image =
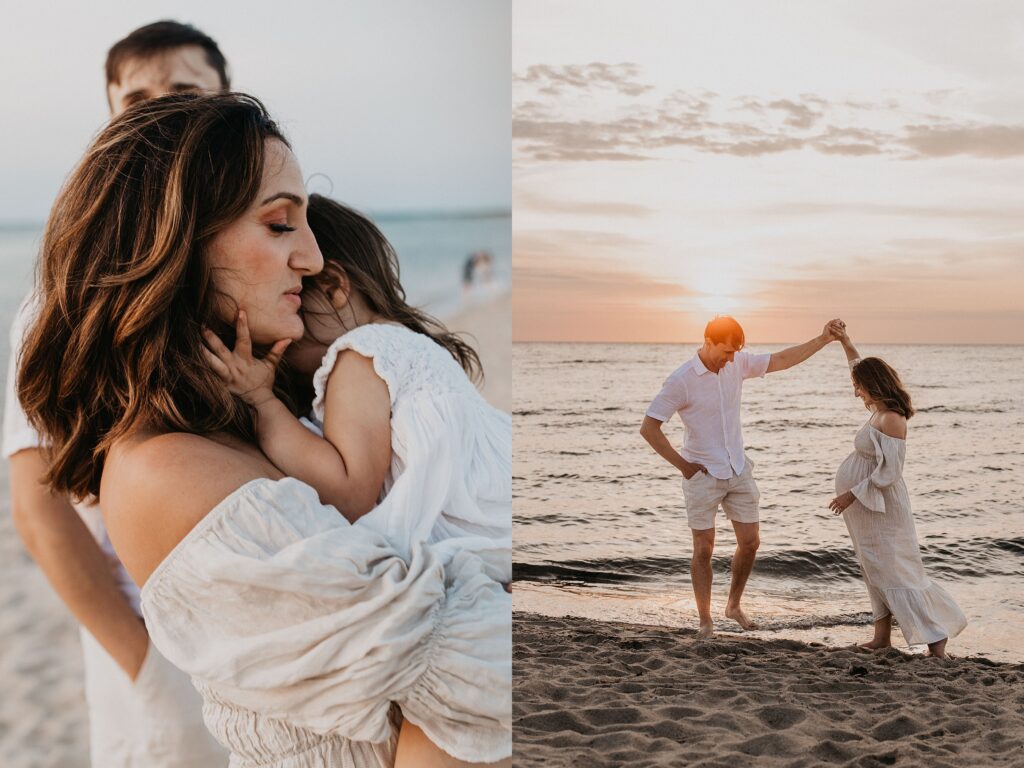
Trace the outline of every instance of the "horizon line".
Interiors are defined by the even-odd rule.
[[[485,206],[469,208],[436,208],[358,209],[371,218],[377,220],[400,220],[434,218],[498,218],[511,217],[512,213],[511,207],[495,206]],[[47,218],[36,220],[21,219],[7,220],[0,220],[0,231],[24,231],[44,228]]]
[[[511,344],[595,344],[681,346],[702,345],[704,341],[613,341],[591,340],[518,340],[514,339]],[[855,344],[867,344],[893,346],[938,346],[957,347],[980,346],[1024,347],[1024,341],[1014,342],[970,341],[945,342],[941,341],[927,342],[904,342],[861,340],[857,340]],[[790,345],[804,343],[807,339],[801,340],[783,340],[750,342],[744,346],[773,345]]]

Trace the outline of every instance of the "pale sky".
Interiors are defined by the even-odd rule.
[[[615,0],[517,0],[513,17],[514,311],[516,340],[687,341],[699,340],[706,320],[717,313],[734,314],[753,342],[809,339],[833,316],[845,318],[855,340],[921,343],[965,342],[1024,343],[1024,88],[1024,7],[1015,2],[704,2],[664,0],[624,4]]]
[[[371,212],[509,208],[511,202],[510,161],[510,6],[507,0],[345,0],[338,2],[236,2],[132,0],[93,0],[88,3],[61,0],[57,2],[4,2],[0,37],[0,223],[44,221],[61,182],[107,117],[103,66],[108,46],[139,26],[165,17],[193,24],[217,40],[230,65],[234,88],[259,96],[286,131],[305,174],[323,173],[331,179],[334,195]],[[315,191],[331,191],[320,179]]]

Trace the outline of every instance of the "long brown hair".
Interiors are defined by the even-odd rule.
[[[31,422],[44,436],[50,452],[49,485],[78,499],[98,492],[106,454],[113,442],[136,426],[196,433],[227,432],[250,440],[254,434],[252,410],[230,395],[201,355],[201,328],[210,326],[231,340],[231,332],[217,316],[217,295],[205,252],[213,236],[245,212],[261,187],[267,138],[286,141],[259,101],[245,94],[186,94],[166,96],[132,107],[102,130],[66,183],[54,205],[44,233],[36,291],[36,317],[25,338],[17,376],[18,396]]]
[[[428,336],[450,353],[472,379],[482,380],[483,372],[479,357],[473,348],[432,316],[408,304],[400,279],[398,256],[392,246],[374,223],[358,212],[324,196],[312,193],[309,200],[307,218],[324,258],[325,270],[304,280],[304,291],[320,292],[328,305],[330,292],[339,288],[338,270],[347,277],[351,287],[361,295],[370,310],[385,320],[400,323],[415,332]]]
[[[906,390],[897,372],[883,360],[877,357],[866,357],[854,364],[851,371],[853,379],[870,398],[888,410],[898,413],[908,420],[915,414],[910,395]]]

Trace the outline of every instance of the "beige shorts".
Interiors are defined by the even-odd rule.
[[[684,478],[682,482],[688,525],[691,529],[702,530],[714,528],[719,505],[724,511],[727,519],[743,523],[759,523],[759,491],[753,476],[753,463],[747,456],[743,472],[728,479],[720,479],[703,472],[698,472],[688,480]]]

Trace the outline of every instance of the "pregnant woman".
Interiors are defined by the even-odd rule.
[[[19,366],[19,399],[50,445],[50,486],[78,497],[98,496],[115,549],[142,590],[143,612],[153,641],[170,660],[190,674],[205,700],[206,725],[232,752],[232,768],[443,766],[508,760],[511,753],[511,599],[475,555],[416,544],[399,555],[393,542],[366,526],[351,524],[306,484],[285,476],[255,445],[255,411],[226,391],[203,355],[202,329],[211,327],[229,346],[234,344],[233,320],[244,310],[254,347],[267,352],[277,340],[302,338],[301,280],[320,271],[324,262],[306,219],[307,200],[301,174],[287,142],[257,100],[238,94],[169,96],[135,107],[103,129],[56,201],[44,238],[35,323],[28,332]]]
[[[835,514],[843,515],[865,579],[873,611],[874,639],[859,646],[868,649],[891,647],[892,620],[894,616],[908,645],[927,644],[931,655],[944,658],[946,643],[966,626],[966,618],[949,594],[925,575],[908,494],[902,475],[906,449],[907,421],[915,413],[897,372],[878,357],[861,358],[844,329],[840,338],[849,362],[855,397],[860,398],[872,415],[855,437],[853,450],[836,472],[836,496],[829,505]]]

